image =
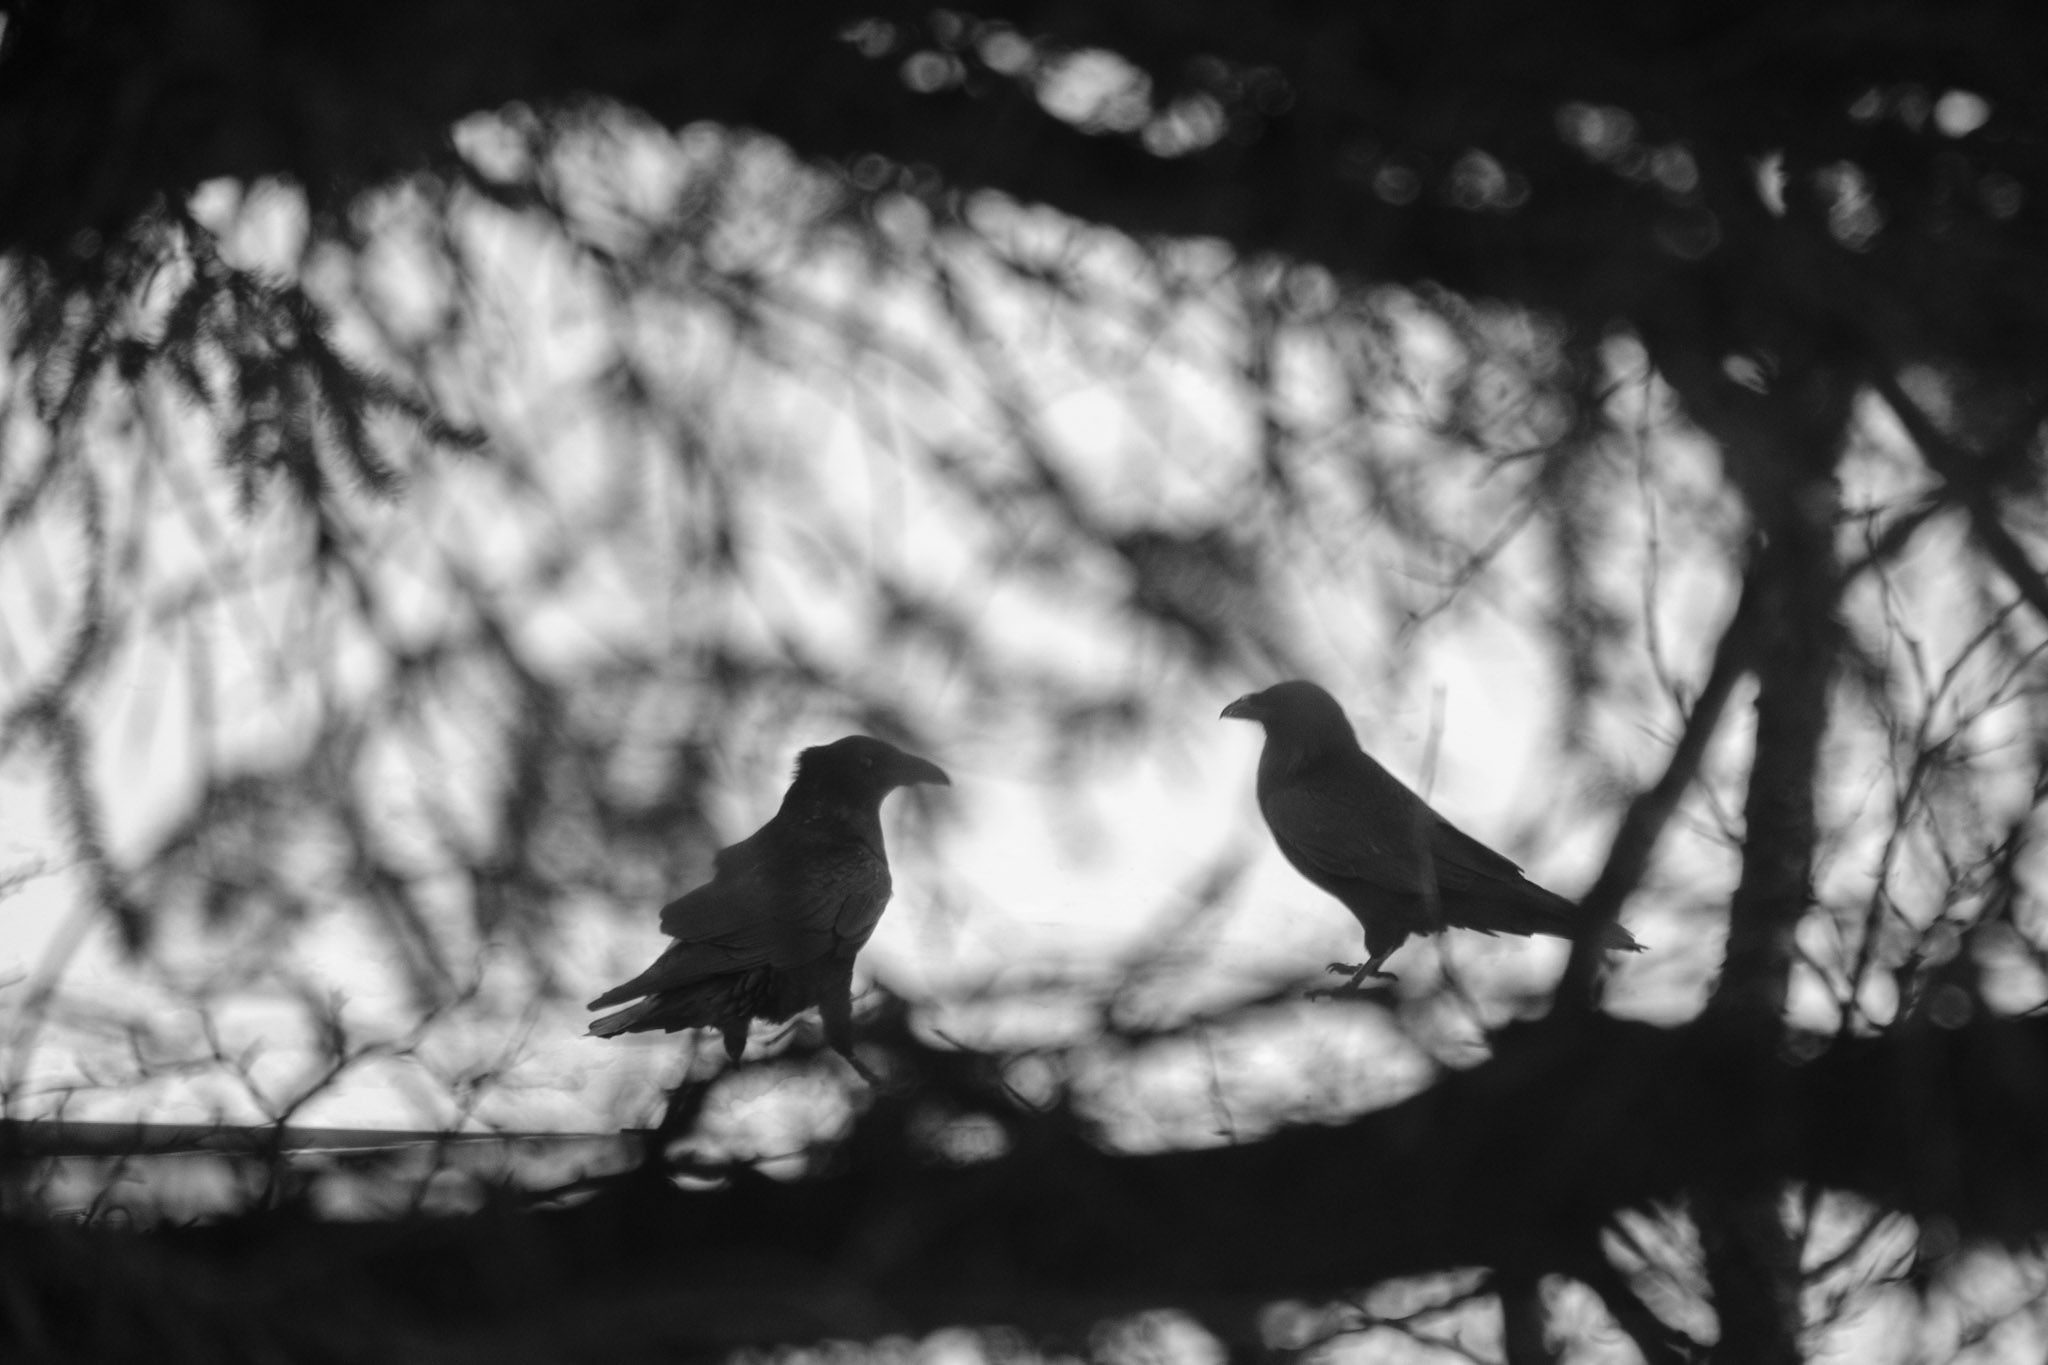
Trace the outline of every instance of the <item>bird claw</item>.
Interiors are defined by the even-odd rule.
[[[1333,962],[1326,965],[1329,972],[1350,977],[1343,985],[1325,988],[1316,988],[1305,992],[1305,998],[1311,1000],[1363,997],[1368,993],[1368,988],[1360,984],[1370,978],[1396,982],[1399,975],[1379,968],[1373,963],[1357,964]]]

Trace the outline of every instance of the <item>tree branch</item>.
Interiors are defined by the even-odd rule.
[[[1735,612],[1724,631],[1707,678],[1690,712],[1664,772],[1654,785],[1634,797],[1617,831],[1599,878],[1580,901],[1584,920],[1556,992],[1556,1009],[1583,1012],[1597,1004],[1598,973],[1607,956],[1599,941],[1599,929],[1614,921],[1646,871],[1660,835],[1693,780],[1737,683],[1750,668],[1757,643],[1757,592],[1753,578],[1746,582]]]
[[[1495,1284],[1501,1307],[1505,1365],[1553,1365],[1558,1358],[1546,1338],[1547,1321],[1539,1276],[1520,1269],[1504,1270],[1496,1273]]]
[[[612,1304],[629,1290],[673,1300],[662,1329],[679,1348],[834,1335],[873,1336],[964,1323],[1009,1323],[1037,1333],[1079,1333],[1104,1315],[1178,1306],[1232,1342],[1257,1343],[1259,1309],[1277,1299],[1335,1300],[1388,1278],[1469,1266],[1537,1265],[1579,1275],[1615,1305],[1618,1295],[1586,1253],[1616,1210],[1684,1201],[1692,1192],[1812,1184],[1954,1228],[1963,1240],[2021,1241],[2048,1232],[2048,1020],[1979,1020],[1952,1032],[1919,1027],[1872,1039],[1810,1039],[1759,1060],[1749,1031],[1706,1018],[1672,1030],[1598,1016],[1520,1026],[1499,1036],[1496,1057],[1403,1103],[1341,1125],[1294,1128],[1239,1146],[1133,1155],[1108,1152],[1076,1135],[1070,1122],[1011,1115],[1011,1149],[997,1159],[960,1167],[917,1155],[914,1127],[858,1138],[859,1157],[820,1177],[784,1182],[741,1173],[717,1191],[682,1193],[667,1184],[620,1186],[574,1208],[514,1218],[502,1209],[447,1222],[278,1228],[266,1264],[292,1264],[315,1241],[342,1260],[331,1281],[397,1283],[436,1313],[558,1311],[564,1294]],[[232,1226],[165,1231],[154,1238],[246,1265],[252,1229]],[[1647,1315],[1616,1307],[1634,1335],[1659,1334]],[[891,1072],[915,1073],[918,1057],[893,1058]],[[283,1301],[295,1283],[268,1286]]]
[[[1973,465],[1973,458],[1942,433],[1925,411],[1907,395],[1890,369],[1880,368],[1873,376],[1873,384],[1899,419],[1929,465],[1957,494],[1968,516],[1971,532],[1981,547],[2044,623],[2048,623],[2048,582],[1999,517],[1993,490]]]
[[[1598,1295],[1617,1324],[1634,1342],[1646,1365],[1686,1365],[1704,1355],[1701,1345],[1684,1333],[1657,1318],[1600,1249],[1598,1242],[1589,1242],[1575,1251],[1566,1263],[1570,1273]]]

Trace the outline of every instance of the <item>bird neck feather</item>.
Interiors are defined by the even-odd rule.
[[[1286,780],[1315,765],[1360,750],[1355,738],[1348,732],[1341,734],[1268,733],[1262,750],[1259,767],[1259,779],[1263,784]]]
[[[797,783],[787,793],[781,815],[799,825],[853,839],[863,844],[879,858],[886,859],[879,815],[880,798],[828,789],[809,788]]]
[[[1287,742],[1275,737],[1269,736],[1261,752],[1258,770],[1258,780],[1261,786],[1266,786],[1292,778],[1308,760],[1308,750],[1300,744]]]

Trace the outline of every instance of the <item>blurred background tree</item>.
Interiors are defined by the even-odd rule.
[[[4,980],[16,1250],[0,1255],[8,1331],[55,1359],[163,1348],[177,1303],[186,1352],[390,1358],[512,1315],[519,1355],[630,1354],[1005,1324],[1108,1356],[1215,1349],[1777,1362],[1825,1345],[1924,1360],[2038,1353],[2048,1325],[2044,926],[2028,881],[2042,793],[2044,206],[2043,23],[2013,6],[1840,4],[680,6],[445,0],[308,10],[236,0],[0,4],[0,230],[9,349],[0,430],[0,735],[13,972]],[[869,954],[868,1044],[900,1084],[870,1093],[797,1032],[732,1073],[678,1041],[616,1048],[579,1040],[579,1001],[647,955],[652,909],[769,811],[796,749],[859,728],[935,757],[959,785],[894,817],[899,898]],[[1342,1007],[1300,1000],[1322,961],[1354,951],[1343,913],[1277,866],[1249,803],[1252,740],[1214,723],[1230,696],[1290,674],[1319,677],[1354,708],[1364,740],[1441,808],[1650,945],[1607,980],[1593,955],[1461,936],[1404,950],[1400,985]],[[176,1210],[156,1186],[52,1166],[57,1117],[200,1120],[273,1136],[207,1208],[375,1215],[356,1235],[313,1217],[127,1239],[96,1224]],[[663,1118],[641,1164],[517,1163],[470,1179],[440,1160],[358,1183],[285,1151],[288,1122],[592,1133]],[[337,1286],[305,1313],[296,1274]]]

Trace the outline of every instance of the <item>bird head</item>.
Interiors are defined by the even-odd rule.
[[[1252,720],[1264,726],[1268,739],[1309,752],[1337,745],[1356,747],[1356,738],[1348,719],[1336,699],[1316,683],[1292,679],[1240,697],[1224,708],[1220,718]]]
[[[800,785],[818,784],[871,795],[878,799],[898,787],[924,783],[951,785],[946,773],[930,761],[906,752],[882,740],[854,734],[822,746],[805,749],[798,757],[795,776]]]

